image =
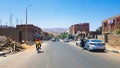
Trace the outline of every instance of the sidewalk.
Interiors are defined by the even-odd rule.
[[[35,44],[30,45],[28,44],[23,44],[21,45],[24,49],[20,51],[23,51],[31,50],[35,49]],[[0,56],[4,56],[5,58],[6,54],[12,53],[9,51],[0,51]],[[42,44],[42,48],[45,48],[47,44],[47,41],[44,41]]]
[[[120,46],[112,46],[106,43],[106,51],[107,51],[120,54]],[[76,45],[74,41],[73,42],[69,42],[69,44],[77,46]]]
[[[115,53],[119,53],[120,55],[120,46],[112,46],[106,43],[106,47],[107,51],[114,52]]]

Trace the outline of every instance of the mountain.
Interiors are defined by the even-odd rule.
[[[63,32],[68,32],[70,30],[67,28],[43,28],[42,30],[46,32],[54,34],[54,35],[58,35]]]

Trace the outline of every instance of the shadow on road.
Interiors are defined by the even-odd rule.
[[[38,51],[38,53],[44,53],[44,51]]]
[[[91,51],[89,52],[98,53],[109,53],[106,51],[101,51],[97,50],[99,51],[95,50],[97,51]]]

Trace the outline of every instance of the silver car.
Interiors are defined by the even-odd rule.
[[[99,50],[104,51],[105,49],[105,44],[102,40],[94,39],[89,39],[87,40],[86,40],[84,48],[90,51],[97,50]]]

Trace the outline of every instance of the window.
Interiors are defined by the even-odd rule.
[[[107,23],[104,23],[104,26],[107,26]]]

